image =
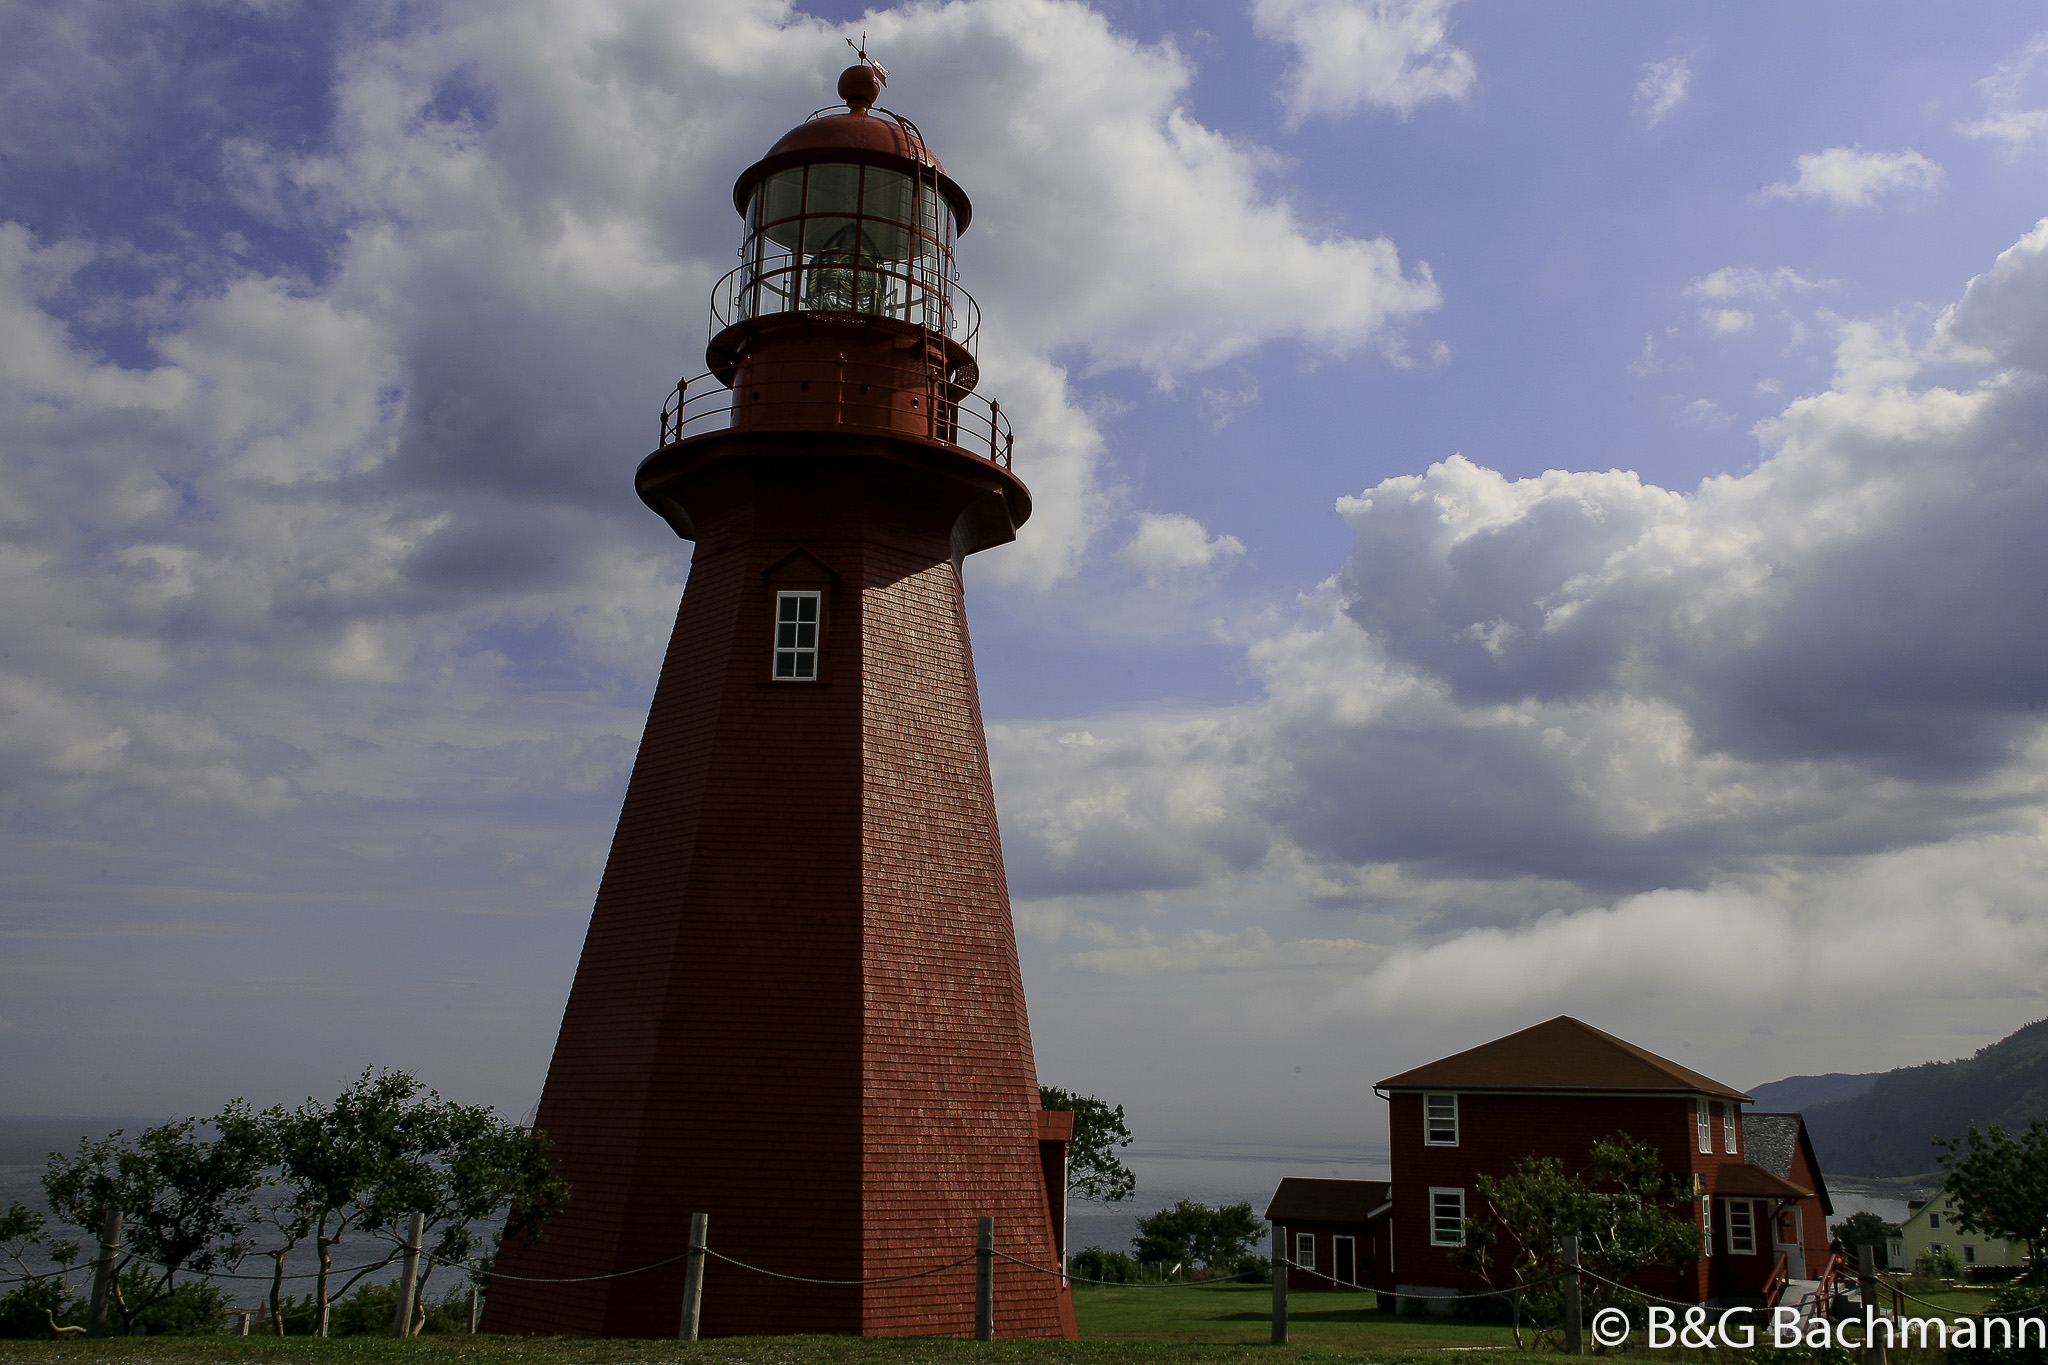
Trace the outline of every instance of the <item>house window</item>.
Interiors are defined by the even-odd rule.
[[[1713,1150],[1712,1120],[1710,1102],[1702,1097],[1696,1099],[1696,1137],[1698,1152],[1711,1154]]]
[[[1463,1188],[1430,1187],[1431,1219],[1431,1244],[1438,1246],[1455,1247],[1464,1245],[1464,1192]]]
[[[778,680],[815,680],[817,676],[819,621],[821,593],[815,590],[805,591],[781,591],[777,593],[776,615],[774,678]]]
[[[1720,1107],[1722,1111],[1722,1134],[1723,1152],[1734,1155],[1738,1149],[1738,1121],[1739,1107],[1733,1103],[1723,1103]]]
[[[1728,1249],[1733,1254],[1755,1254],[1756,1244],[1753,1207],[1749,1200],[1735,1201],[1724,1201],[1724,1210],[1726,1218]]]
[[[1944,1244],[1939,1242],[1929,1242],[1929,1251],[1939,1254],[1945,1250]]]
[[[1307,1270],[1314,1270],[1316,1265],[1315,1252],[1315,1241],[1313,1233],[1305,1232],[1297,1232],[1294,1239],[1295,1248],[1294,1261],[1297,1267]]]
[[[1977,1261],[1975,1246],[1966,1244],[1961,1248],[1963,1265],[1975,1265]]]
[[[1695,1189],[1699,1199],[1702,1256],[1711,1256],[1712,1250],[1711,1199],[1705,1194],[1701,1177],[1695,1172]]]
[[[1942,1226],[1940,1213],[1930,1213],[1928,1219],[1928,1226],[1930,1230],[1939,1230]]]
[[[1426,1094],[1425,1099],[1425,1144],[1437,1146],[1456,1146],[1458,1142],[1458,1097],[1454,1094]]]

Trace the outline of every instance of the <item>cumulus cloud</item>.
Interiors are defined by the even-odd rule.
[[[1245,547],[1235,535],[1211,535],[1200,522],[1183,514],[1140,513],[1133,536],[1121,549],[1118,556],[1153,580],[1180,572],[1209,568],[1220,561],[1244,555]]]
[[[2030,97],[2040,97],[2034,86],[2034,73],[2043,56],[2048,56],[2048,32],[2034,35],[2012,58],[1998,64],[1992,75],[1978,82],[1985,99],[1985,116],[1961,126],[1966,136],[2001,142],[2014,154],[2027,150],[2048,133],[2048,108],[2026,106]]]
[[[1917,349],[1889,325],[1843,323],[1834,384],[1790,403],[1763,430],[1765,456],[1753,471],[1666,490],[1625,471],[1562,471],[1515,479],[1458,457],[1375,485],[1338,505],[1357,535],[1347,561],[1290,626],[1248,649],[1263,695],[1237,707],[992,728],[1014,885],[1026,905],[1063,907],[1044,923],[1075,971],[1164,978],[1241,958],[1247,984],[1272,962],[1303,963],[1292,1018],[1312,999],[1336,1028],[1363,1019],[1430,1056],[1556,1012],[1588,1013],[1656,1046],[1693,1001],[1768,1010],[1802,989],[1835,1001],[1880,982],[1892,1038],[1949,1038],[1956,999],[2008,1028],[2035,1016],[2048,958],[2048,922],[2035,895],[2048,853],[2048,609],[2036,587],[2048,574],[2048,482],[2039,435],[2048,422],[2048,221],[1978,276]],[[1729,269],[1696,282],[1701,300],[1763,300],[1817,287],[1793,273]],[[1929,383],[1923,366],[1980,365],[1975,383]],[[1828,1022],[1830,1044],[1852,1050],[1869,1016]],[[1265,997],[1249,983],[1231,1025],[1253,1028]],[[1752,1041],[1723,1030],[1715,1046],[1724,1063]],[[1876,961],[1854,943],[1908,944]]]
[[[1635,88],[1636,110],[1644,119],[1647,126],[1654,127],[1688,98],[1692,72],[1689,61],[1681,55],[1644,63],[1641,76]]]
[[[1819,199],[1839,207],[1867,207],[1890,193],[1931,191],[1942,181],[1941,167],[1914,149],[1889,154],[1850,147],[1834,147],[1818,153],[1802,155],[1796,159],[1797,175],[1792,181],[1774,183],[1762,190],[1762,199]]]
[[[648,3],[475,5],[456,1],[341,51],[329,138],[269,146],[237,126],[227,153],[258,217],[331,238],[335,252],[313,274],[151,258],[164,285],[142,302],[120,294],[103,270],[133,243],[42,236],[17,223],[0,226],[0,425],[8,439],[5,579],[16,644],[4,680],[19,718],[12,798],[26,805],[123,787],[272,811],[340,790],[403,790],[395,748],[374,763],[323,734],[371,732],[376,689],[423,674],[445,676],[483,724],[462,746],[526,743],[537,689],[581,695],[574,742],[599,744],[630,714],[671,612],[687,554],[631,497],[630,472],[677,371],[698,369],[704,300],[739,236],[738,217],[703,185],[725,183],[817,100],[845,55],[839,29],[767,3],[710,11]],[[979,204],[963,271],[991,317],[983,381],[1013,415],[1038,512],[1027,542],[990,557],[993,576],[1040,584],[1064,572],[1102,529],[1096,480],[1103,439],[1053,354],[1173,380],[1279,338],[1336,351],[1371,342],[1438,299],[1425,274],[1406,273],[1392,244],[1309,231],[1260,185],[1260,154],[1195,123],[1181,108],[1190,70],[1174,50],[1121,38],[1092,10],[1055,0],[986,0],[870,18],[898,73],[892,100],[913,111]],[[1241,554],[1241,543],[1171,518],[1141,519],[1131,552],[1144,572],[1166,574]],[[33,35],[42,47],[90,53],[114,86],[125,62],[162,63],[164,44],[123,45],[114,16],[88,8]],[[569,645],[581,676],[529,679],[508,661],[543,638]],[[110,310],[137,334],[137,360],[109,360],[79,334]],[[9,88],[21,119],[42,126],[32,89]],[[119,148],[147,133],[121,124],[92,146]],[[328,696],[326,722],[293,713],[312,695]],[[177,84],[148,64],[142,86]]]
[[[1252,15],[1256,32],[1266,40],[1291,46],[1296,54],[1285,78],[1283,97],[1291,124],[1298,125],[1313,117],[1346,115],[1366,105],[1393,110],[1405,118],[1421,105],[1436,99],[1464,99],[1477,75],[1471,55],[1454,45],[1449,39],[1450,0],[1253,0]]]

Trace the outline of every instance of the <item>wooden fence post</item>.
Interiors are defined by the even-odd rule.
[[[1878,1283],[1876,1271],[1876,1252],[1873,1245],[1863,1244],[1857,1247],[1859,1295],[1866,1310],[1866,1324],[1874,1320],[1870,1315],[1876,1309],[1878,1301]],[[1885,1365],[1886,1355],[1885,1347],[1874,1339],[1875,1335],[1866,1328],[1865,1365]]]
[[[1288,1345],[1289,1335],[1288,1312],[1288,1284],[1291,1267],[1291,1257],[1287,1254],[1285,1229],[1276,1224],[1272,1229],[1272,1243],[1271,1342],[1275,1345]]]
[[[477,1333],[480,1316],[480,1293],[478,1285],[472,1280],[469,1296],[469,1323],[468,1328],[469,1334],[473,1335]]]
[[[693,1341],[699,1340],[702,1288],[708,1238],[708,1214],[700,1212],[692,1214],[684,1282],[681,1328],[679,1334],[680,1340]]]
[[[1563,1285],[1564,1335],[1565,1353],[1573,1355],[1584,1355],[1583,1336],[1583,1315],[1580,1278],[1580,1243],[1577,1235],[1563,1235],[1559,1240],[1565,1278]]]
[[[424,1213],[414,1212],[409,1218],[402,1262],[402,1276],[399,1285],[391,1335],[400,1338],[409,1336],[411,1332],[417,1286],[417,1275],[424,1230]]]
[[[976,1256],[975,1326],[975,1340],[984,1341],[993,1339],[994,1323],[994,1221],[990,1215],[978,1218]]]
[[[94,1274],[88,1312],[87,1337],[98,1338],[107,1336],[107,1313],[114,1285],[115,1271],[121,1248],[123,1212],[117,1208],[106,1211],[103,1217],[98,1255],[94,1265]]]

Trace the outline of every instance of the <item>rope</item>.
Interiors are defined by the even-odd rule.
[[[895,1283],[920,1278],[965,1264],[976,1258],[972,1254],[947,1263],[903,1275],[863,1279],[824,1279],[790,1275],[751,1265],[704,1247],[704,1253],[742,1269],[781,1280],[802,1283],[835,1286],[852,1286]]]
[[[514,1275],[494,1270],[490,1272],[492,1278],[525,1283],[578,1283],[608,1280],[636,1274],[671,1264],[687,1258],[694,1248],[664,1260],[627,1270],[597,1275],[574,1277],[530,1277]],[[471,1266],[472,1262],[449,1261],[421,1250],[420,1255],[422,1259],[454,1269],[462,1269]]]
[[[1144,1289],[1185,1288],[1192,1284],[1213,1284],[1228,1283],[1260,1272],[1246,1271],[1202,1281],[1183,1282],[1165,1281],[1109,1281],[1075,1274],[1070,1271],[1041,1266],[1000,1251],[995,1251],[993,1255],[1038,1273],[1057,1277],[1080,1283],[1109,1287]]]
[[[1591,1279],[1616,1289],[1673,1307],[1687,1309],[1705,1307],[1703,1303],[1674,1300],[1614,1281],[1581,1266],[1580,1273]]]
[[[1921,1298],[1903,1289],[1898,1283],[1879,1276],[1878,1283],[1902,1298],[1955,1318],[1972,1318],[1980,1320],[1991,1318],[2002,1319],[2016,1315],[2025,1316],[2026,1310],[2003,1313],[1994,1312],[1968,1313],[1951,1310]]]

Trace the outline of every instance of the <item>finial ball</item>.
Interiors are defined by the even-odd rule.
[[[872,107],[879,97],[883,82],[875,68],[867,62],[860,62],[846,69],[838,78],[837,93],[852,109],[861,110]]]

